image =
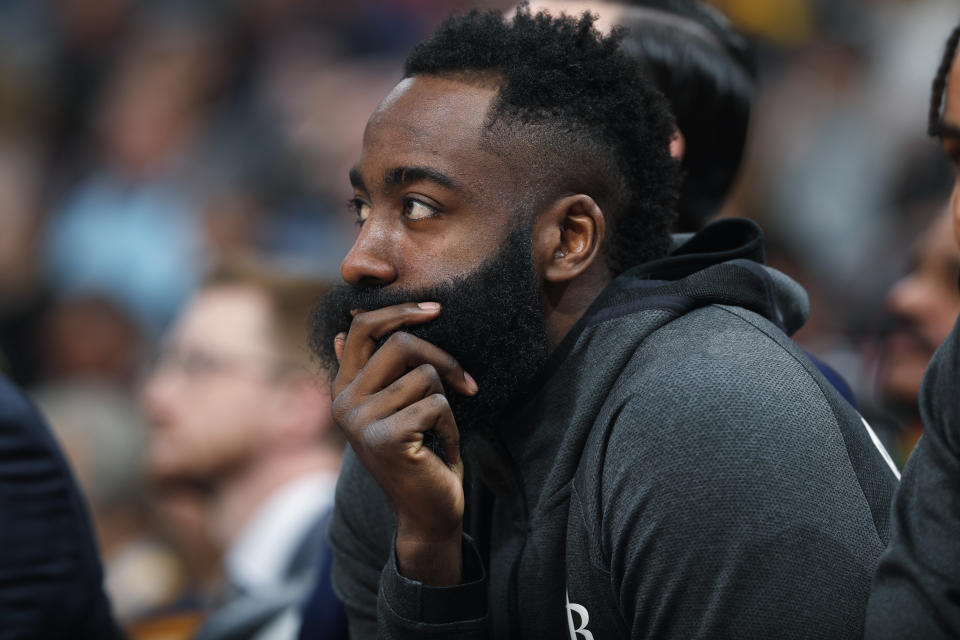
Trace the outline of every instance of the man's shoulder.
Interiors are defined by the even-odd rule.
[[[737,403],[731,409],[760,411],[777,410],[777,404],[792,400],[826,406],[832,393],[830,386],[800,348],[772,322],[755,313],[741,308],[722,305],[709,305],[692,311],[663,324],[637,344],[611,395],[622,404],[635,397],[644,399],[632,403],[625,417],[637,412],[660,416],[665,411],[700,415],[715,404]]]
[[[583,454],[577,486],[599,519],[612,510],[628,510],[640,504],[681,507],[701,518],[717,513],[738,514],[748,506],[774,515],[784,503],[813,512],[817,507],[817,495],[842,508],[873,518],[883,538],[886,530],[886,513],[895,481],[855,409],[845,402],[808,358],[773,322],[742,308],[710,305],[681,316],[655,330],[638,346],[607,399],[607,406],[594,425]]]

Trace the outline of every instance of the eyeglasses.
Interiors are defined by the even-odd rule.
[[[152,368],[154,372],[174,372],[195,381],[222,376],[233,376],[256,377],[269,382],[303,367],[289,360],[284,360],[264,355],[248,354],[234,354],[218,353],[198,347],[187,347],[175,345],[166,345],[156,353]]]

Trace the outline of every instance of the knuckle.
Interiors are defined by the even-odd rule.
[[[389,390],[394,393],[402,393],[406,389],[407,385],[407,381],[406,376],[402,376],[392,382],[389,386]]]
[[[350,328],[350,332],[356,332],[362,334],[368,333],[372,328],[373,323],[369,313],[361,312],[354,316],[351,322]]]
[[[409,333],[401,331],[394,332],[387,340],[385,344],[389,344],[392,348],[405,351],[411,349],[416,339]]]
[[[362,416],[362,405],[355,405],[346,412],[345,420],[345,424],[351,426],[361,424],[363,423]]]
[[[387,431],[382,421],[376,421],[368,425],[362,434],[362,439],[366,448],[374,449],[378,448],[384,444],[387,438]]]
[[[449,354],[445,354],[445,364],[448,370],[455,371],[460,369],[460,364],[456,358]]]
[[[331,412],[335,420],[338,424],[345,425],[350,409],[349,402],[344,391],[334,399],[331,406]]]
[[[430,385],[434,382],[440,382],[440,377],[435,365],[429,363],[425,363],[417,367],[418,375]]]
[[[350,431],[354,429],[356,425],[361,424],[364,406],[355,402],[351,395],[346,390],[334,399],[331,407],[331,413],[335,421],[340,427],[346,431]]]
[[[441,412],[449,408],[449,402],[446,396],[441,393],[435,393],[427,397],[427,399],[432,409],[438,412]]]

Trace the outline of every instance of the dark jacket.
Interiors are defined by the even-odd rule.
[[[920,406],[925,431],[907,463],[893,504],[891,543],[881,559],[869,603],[865,636],[868,640],[911,639],[935,640],[960,637],[960,319],[954,330],[937,352],[927,370],[921,387]]]
[[[726,221],[701,232],[670,257],[623,273],[604,291],[551,356],[542,378],[496,433],[466,449],[464,585],[434,589],[399,576],[393,555],[391,510],[379,488],[351,454],[341,475],[329,538],[335,553],[334,586],[345,604],[354,638],[419,638],[859,638],[875,564],[887,540],[889,503],[897,481],[860,418],[787,336],[806,316],[806,297],[799,285],[761,265],[760,230],[747,221]]]
[[[109,603],[102,587],[103,576],[85,503],[70,470],[51,433],[35,409],[9,381],[0,376],[0,640],[19,640],[109,640],[121,637],[112,619]]]

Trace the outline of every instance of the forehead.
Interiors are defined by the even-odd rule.
[[[265,344],[270,320],[268,303],[264,295],[252,287],[231,286],[216,286],[202,290],[194,296],[180,317],[171,335],[174,341],[188,343],[193,346],[217,350],[229,350],[258,348]]]
[[[358,166],[365,179],[376,182],[379,172],[397,167],[425,166],[439,171],[465,185],[477,180],[482,181],[505,172],[503,160],[481,145],[490,105],[498,90],[492,83],[476,83],[436,76],[418,76],[402,80],[375,110],[368,122],[364,133],[362,154]]]

